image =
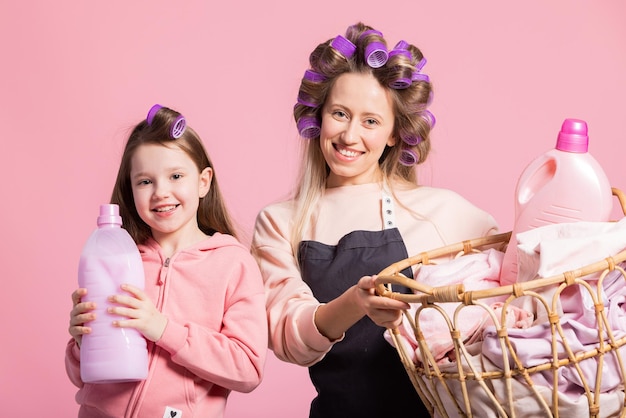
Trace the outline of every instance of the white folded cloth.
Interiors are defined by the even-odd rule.
[[[524,282],[539,277],[550,277],[564,272],[573,270],[602,260],[607,257],[613,256],[626,248],[626,217],[618,222],[580,222],[553,224],[539,227],[517,234],[518,274],[517,282]]]

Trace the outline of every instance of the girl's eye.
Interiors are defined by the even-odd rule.
[[[180,174],[176,173],[178,174],[173,174],[172,177],[172,179],[177,180],[181,178],[182,178],[182,174]]]
[[[151,181],[146,179],[138,181],[137,185],[146,185],[151,184]]]

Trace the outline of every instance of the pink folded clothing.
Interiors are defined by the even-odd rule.
[[[454,346],[451,336],[448,321],[460,332],[462,341],[470,340],[481,334],[481,329],[487,324],[493,323],[489,312],[482,306],[463,306],[460,313],[455,319],[455,312],[461,303],[436,303],[440,309],[429,307],[420,310],[418,318],[419,329],[424,336],[430,350],[436,362],[447,361],[446,355]],[[499,286],[499,274],[502,262],[503,253],[494,249],[490,249],[484,252],[466,255],[440,264],[422,265],[418,271],[415,280],[433,287],[463,284],[466,291],[494,288]],[[400,328],[400,333],[405,338],[402,342],[409,351],[415,355],[413,361],[421,361],[421,357],[411,323],[405,320]],[[506,320],[509,326],[514,327],[524,323],[530,325],[532,315],[514,307],[510,307],[506,314]],[[497,320],[500,320],[503,297],[495,297],[481,300],[488,308],[495,311]],[[413,303],[407,314],[414,318],[422,305],[418,303]],[[392,345],[394,344],[387,331],[384,336]]]

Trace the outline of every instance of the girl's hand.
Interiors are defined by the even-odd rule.
[[[402,310],[409,309],[410,305],[402,301],[394,300],[389,298],[376,295],[375,291],[376,283],[375,284],[376,276],[363,276],[356,285],[356,297],[357,303],[368,317],[379,326],[387,328],[394,328],[399,326],[402,322]]]
[[[82,298],[87,294],[87,289],[83,288],[79,288],[72,293],[72,297],[73,307],[70,313],[70,318],[69,333],[75,340],[79,347],[82,341],[82,335],[85,334],[91,333],[91,328],[84,325],[86,323],[94,320],[97,315],[93,311],[96,307],[95,302],[81,302]]]
[[[112,314],[126,317],[129,319],[113,321],[113,325],[122,328],[133,328],[138,330],[147,339],[154,342],[158,341],[161,337],[169,320],[156,308],[154,304],[142,290],[134,286],[127,284],[122,284],[121,289],[130,294],[119,294],[108,297],[109,301],[120,306],[108,307],[108,312]]]

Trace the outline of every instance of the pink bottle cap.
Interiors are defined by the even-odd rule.
[[[98,226],[110,224],[117,225],[122,225],[122,219],[119,215],[119,206],[116,204],[101,204],[100,207],[100,214],[96,221]]]
[[[586,153],[588,150],[588,131],[586,122],[578,119],[565,119],[557,138],[556,149],[567,152],[580,153]]]

